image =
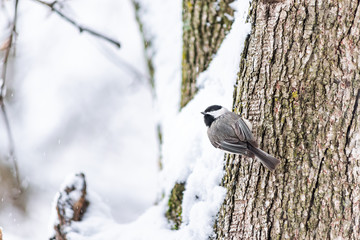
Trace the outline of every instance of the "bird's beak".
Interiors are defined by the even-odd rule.
[[[201,113],[201,114],[206,115],[206,113],[202,112]]]

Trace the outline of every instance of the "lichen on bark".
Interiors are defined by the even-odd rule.
[[[182,207],[183,193],[185,189],[185,184],[186,183],[182,182],[180,183],[176,183],[171,192],[168,202],[168,209],[166,213],[166,216],[168,220],[172,223],[172,227],[174,230],[178,230],[181,224],[182,220]]]

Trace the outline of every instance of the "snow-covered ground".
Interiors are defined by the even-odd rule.
[[[100,3],[95,0],[79,0],[67,3],[72,7],[66,10],[76,16],[78,20],[121,40],[122,48],[116,51],[106,44],[89,36],[79,35],[74,28],[34,3],[22,3],[19,22],[19,34],[15,69],[22,69],[15,76],[15,101],[10,107],[21,172],[33,192],[27,217],[18,216],[9,210],[1,214],[0,223],[4,230],[6,239],[30,239],[28,232],[35,234],[32,239],[41,239],[49,236],[46,226],[50,221],[51,202],[62,181],[69,172],[84,171],[88,184],[90,205],[82,221],[72,225],[73,231],[67,236],[71,239],[207,239],[212,232],[212,224],[225,195],[225,189],[219,186],[223,173],[223,152],[213,148],[207,138],[205,126],[200,112],[210,105],[219,104],[231,109],[233,88],[235,82],[244,40],[250,29],[250,24],[245,23],[248,6],[248,1],[238,1],[232,4],[236,11],[233,26],[206,72],[202,73],[198,78],[199,91],[195,98],[179,113],[182,36],[181,9],[182,0],[141,0],[141,16],[147,36],[152,39],[153,61],[155,67],[156,101],[152,101],[150,90],[144,79],[136,79],[134,73],[122,67],[117,58],[122,58],[146,74],[141,41],[134,18],[134,12],[129,1],[106,0]],[[183,205],[183,223],[179,231],[172,231],[164,216],[170,191],[175,182],[186,180]],[[157,122],[161,123],[164,142],[162,152],[164,169],[157,179],[156,172],[158,155],[155,128]],[[160,193],[165,193],[164,199],[155,206],[151,206]],[[94,14],[100,14],[96,20]],[[13,221],[15,215],[19,220]]]

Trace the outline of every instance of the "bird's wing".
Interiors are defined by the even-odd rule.
[[[224,141],[222,141],[218,144],[220,145],[219,147],[224,150],[228,152],[233,153],[245,155],[247,155],[247,147],[246,143],[239,142],[237,143],[231,143]]]
[[[257,147],[258,147],[258,145],[251,131],[245,121],[240,117],[236,123],[236,125],[235,130],[238,136],[241,141],[245,141],[251,144],[252,146]]]

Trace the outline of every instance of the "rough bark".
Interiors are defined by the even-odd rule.
[[[221,44],[224,38],[231,28],[234,13],[229,4],[234,0],[222,0],[218,1],[212,0],[205,1],[193,0],[183,0],[183,48],[182,71],[182,82],[181,107],[184,107],[194,96],[197,90],[196,85],[196,78],[202,71],[206,70],[213,56]]]
[[[234,110],[254,122],[254,132],[262,148],[282,160],[282,164],[274,173],[267,170],[257,161],[228,155],[226,161],[226,172],[223,183],[229,192],[219,213],[215,229],[218,239],[360,239],[360,206],[359,202],[360,190],[360,153],[360,109],[359,105],[360,89],[360,0],[331,1],[303,0],[290,1],[279,3],[269,3],[265,1],[253,1],[251,15],[253,28],[242,57],[237,84],[234,96]]]

